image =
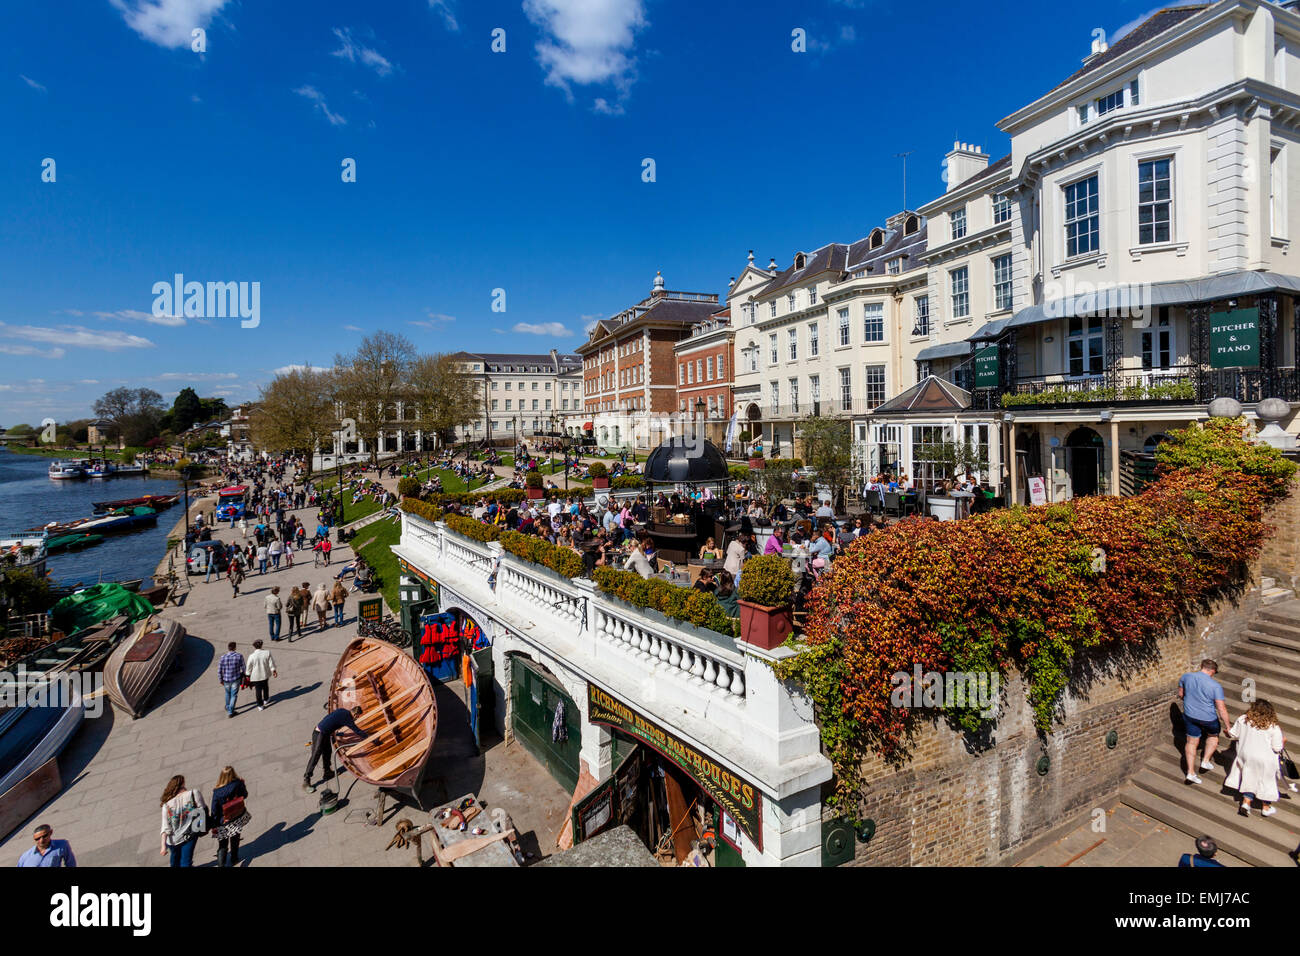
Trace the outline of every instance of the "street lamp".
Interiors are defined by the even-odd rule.
[[[338,526],[344,525],[344,494],[342,486],[341,463],[344,444],[344,434],[342,428],[332,433],[339,436],[339,441],[335,456],[336,468],[336,482],[338,497]]]
[[[701,422],[701,425],[697,425],[697,439],[700,437],[706,406],[704,399],[699,396],[694,406],[696,418]]]
[[[550,462],[548,472],[553,477],[554,467],[554,449],[557,427],[557,421],[556,417],[553,413],[549,418],[550,432]]]

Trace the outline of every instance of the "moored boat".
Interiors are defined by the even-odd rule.
[[[99,544],[104,538],[103,534],[79,533],[73,533],[54,536],[47,540],[47,552],[52,553],[67,550],[78,550]]]
[[[146,704],[170,668],[180,650],[186,632],[184,627],[175,621],[161,621],[152,615],[141,622],[134,634],[124,640],[113,650],[104,666],[105,689],[113,706],[135,718],[143,716]]]
[[[84,706],[77,681],[55,680],[24,688],[19,700],[12,706],[0,711],[0,805],[5,804],[11,790],[62,751],[79,726],[84,715]]]
[[[146,495],[133,498],[106,502],[94,502],[93,507],[96,514],[100,514],[124,508],[133,508],[142,506],[157,509],[169,507],[177,502],[179,495]]]
[[[357,778],[376,787],[404,792],[417,801],[437,729],[437,707],[432,685],[418,662],[408,653],[388,643],[371,638],[358,638],[349,644],[336,667],[330,686],[329,709],[361,707],[363,712],[357,721],[366,738],[339,747],[339,758]]]
[[[39,575],[44,575],[47,555],[49,536],[44,529],[33,529],[16,532],[8,532],[0,531],[0,565],[13,566],[32,570]]]
[[[79,462],[56,460],[49,465],[48,472],[49,478],[57,480],[80,479],[86,477],[85,467]]]

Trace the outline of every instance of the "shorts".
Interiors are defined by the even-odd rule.
[[[1208,736],[1218,736],[1221,731],[1220,721],[1217,717],[1211,721],[1203,721],[1184,715],[1186,737],[1199,739],[1203,733]]]

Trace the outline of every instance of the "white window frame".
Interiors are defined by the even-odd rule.
[[[864,344],[880,344],[886,342],[885,329],[884,303],[864,303],[863,321],[864,337]],[[878,319],[878,333],[873,327],[876,323]]]
[[[916,337],[927,337],[931,331],[931,320],[929,306],[929,294],[916,295],[913,301],[914,323],[912,335]],[[922,327],[922,321],[924,321],[924,327]],[[924,302],[924,308],[921,307]]]
[[[817,357],[819,354],[819,322],[813,322],[808,325],[809,345],[809,357]]]
[[[1012,275],[1014,266],[1012,254],[1009,252],[990,259],[990,265],[994,303],[994,312],[1007,311],[1013,309],[1013,301],[1014,289]],[[998,276],[999,262],[1006,262],[1005,278],[1000,281]]]
[[[789,361],[797,361],[798,357],[798,331],[796,327],[792,327],[787,330],[787,352]]]
[[[1010,222],[1013,216],[1013,205],[1009,197],[1003,196],[993,196],[991,204],[991,215],[992,221],[995,225],[1003,223]],[[1005,210],[1005,216],[999,219],[999,210]]]
[[[948,271],[951,319],[955,321],[970,318],[970,302],[969,267],[964,265]],[[958,281],[960,275],[960,286]]]
[[[887,387],[888,389],[886,365],[877,363],[864,366],[864,400],[866,409],[873,409],[888,399]],[[879,401],[872,401],[873,396],[872,391],[873,387],[878,387]],[[879,380],[873,382],[873,378]]]
[[[779,363],[779,354],[778,337],[776,333],[769,333],[769,346],[770,364],[774,366]]]
[[[1161,246],[1177,241],[1177,192],[1178,182],[1176,170],[1176,156],[1172,153],[1149,156],[1135,156],[1134,182],[1136,191],[1135,200],[1135,219],[1136,243],[1139,247],[1148,246]],[[1165,200],[1152,199],[1144,201],[1142,197],[1142,166],[1155,163],[1168,162],[1168,194]],[[1151,225],[1151,238],[1145,241],[1142,237],[1143,224],[1141,218],[1143,207],[1155,207],[1166,204],[1168,208],[1167,225],[1169,234],[1164,238],[1157,238],[1154,217]]]
[[[1101,213],[1103,189],[1100,168],[1094,168],[1074,177],[1060,185],[1061,226],[1060,230],[1062,259],[1066,262],[1085,259],[1102,253],[1102,238]],[[1069,200],[1067,193],[1072,188],[1090,180],[1096,180],[1096,210],[1089,216],[1069,220],[1068,215]],[[1090,218],[1096,218],[1096,244],[1094,248],[1084,251],[1071,254],[1069,250],[1069,228],[1072,222],[1080,222]]]
[[[849,309],[845,307],[838,310],[837,314],[839,334],[837,348],[847,347],[851,345],[851,325],[849,315]]]
[[[955,241],[964,238],[968,232],[968,220],[966,207],[962,206],[961,208],[953,210],[949,215],[951,239]]]

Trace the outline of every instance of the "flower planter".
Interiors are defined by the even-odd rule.
[[[793,615],[791,606],[777,607],[769,607],[739,600],[741,632],[739,639],[762,649],[772,649],[782,645],[793,629]]]
[[[592,485],[594,489],[608,489],[610,485],[610,479],[607,477],[602,478],[596,477],[592,477]]]
[[[761,458],[750,458],[748,461],[748,466],[752,469],[757,469],[762,470],[765,466],[765,459]]]
[[[546,494],[546,490],[542,488],[527,488],[527,498],[530,500],[537,500],[545,498]]]

